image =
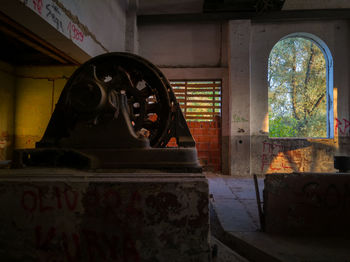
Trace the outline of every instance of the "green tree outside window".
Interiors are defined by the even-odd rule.
[[[318,45],[314,42],[306,38],[300,37],[288,37],[279,41],[273,48],[270,54],[268,62],[268,79],[269,91],[268,95],[269,113],[269,137],[318,137],[322,138],[327,137],[327,75],[326,60],[324,54]]]

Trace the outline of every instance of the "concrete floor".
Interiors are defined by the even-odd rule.
[[[341,262],[350,261],[350,240],[339,237],[304,237],[273,235],[269,235],[260,231],[260,226],[253,178],[234,178],[212,174],[206,174],[209,182],[209,191],[211,195],[211,203],[216,215],[220,225],[223,230],[217,230],[217,226],[212,226],[212,234],[224,244],[231,248],[236,252],[251,261],[277,261],[320,262],[337,261]],[[258,179],[261,200],[262,199],[263,183],[263,179]],[[211,221],[212,225],[216,223],[211,216]]]

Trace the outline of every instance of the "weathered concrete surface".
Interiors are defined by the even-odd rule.
[[[209,261],[208,185],[206,179],[197,175],[170,174],[113,174],[91,173],[68,170],[49,170],[0,170],[0,204],[2,212],[0,216],[0,256],[2,261],[150,261]]]
[[[338,143],[338,139],[271,139],[264,135],[251,137],[252,148],[251,149],[251,171],[256,174],[269,173],[282,173],[305,172],[335,172],[333,157],[337,152]]]
[[[223,37],[222,34],[223,24],[219,22],[192,22],[190,23],[180,22],[178,23],[166,23],[160,24],[156,23],[142,24],[138,24],[139,36],[139,54],[152,62],[159,67],[203,67],[221,67],[223,62],[221,49],[222,51],[226,42],[222,41]]]
[[[349,218],[350,220],[350,174],[340,173],[294,173],[292,174],[270,174],[266,175],[264,192],[264,201],[265,229],[267,233],[274,233],[304,235],[348,235],[350,231]]]
[[[108,52],[117,51],[125,51],[126,30],[127,26],[126,11],[128,7],[128,1],[124,0],[112,1],[93,1],[87,0],[83,1],[51,0],[20,0],[10,1],[0,0],[0,11],[8,16],[17,23],[21,25],[69,56],[79,63],[84,62],[93,56]]]
[[[230,41],[229,56],[229,77],[231,93],[230,102],[231,112],[229,120],[231,124],[230,131],[231,166],[231,170],[234,175],[242,176],[246,176],[250,174],[250,107],[250,57],[251,25],[250,20],[229,21],[229,37]]]

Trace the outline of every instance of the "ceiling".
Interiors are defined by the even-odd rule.
[[[254,12],[284,10],[298,10],[321,9],[327,9],[350,8],[350,0],[139,0],[138,15],[151,15],[174,14],[187,14],[231,12]]]
[[[285,0],[204,0],[203,11],[206,12],[251,12],[272,11],[281,10]]]
[[[322,9],[350,8],[350,0],[253,0],[139,0],[138,15],[143,16],[179,14],[212,14],[231,13],[255,13],[272,11],[287,10]],[[77,64],[71,59],[43,41],[34,37],[23,28],[16,24],[5,15],[0,13],[0,60],[4,61],[13,65],[46,65]]]
[[[33,48],[19,40],[0,31],[0,60],[16,66],[25,65],[58,65],[62,63],[39,51]]]
[[[146,15],[167,14],[178,14],[197,13],[201,13],[203,9],[204,0],[139,0],[139,4],[138,13],[140,15]]]
[[[0,11],[0,60],[16,66],[23,65],[67,65],[76,64],[78,63],[64,53],[53,46],[14,21],[3,13]]]

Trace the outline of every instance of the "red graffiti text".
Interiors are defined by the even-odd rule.
[[[33,0],[34,10],[35,10],[41,15],[42,13],[43,1],[41,0]]]
[[[79,29],[74,23],[70,22],[69,23],[67,27],[67,29],[69,33],[71,39],[75,39],[76,40],[82,42],[84,41],[84,36],[83,32],[79,30]]]
[[[337,117],[335,120],[336,120],[335,127],[335,132],[337,136],[339,130],[339,134],[344,135],[350,135],[350,121],[344,118],[341,120],[340,121]]]

